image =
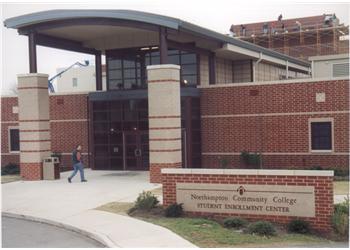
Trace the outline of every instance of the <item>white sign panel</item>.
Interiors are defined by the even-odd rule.
[[[315,198],[313,186],[296,186],[274,185],[248,185],[226,184],[180,183],[176,183],[176,197],[177,203],[183,203],[184,211],[218,213],[254,214],[261,215],[279,215],[288,216],[311,217],[315,217]]]

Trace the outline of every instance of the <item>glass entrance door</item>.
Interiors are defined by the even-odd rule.
[[[125,151],[124,158],[124,170],[149,170],[149,154],[148,135],[148,131],[124,131],[124,153]]]

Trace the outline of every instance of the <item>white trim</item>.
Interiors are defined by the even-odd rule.
[[[18,122],[20,121],[1,121],[1,123],[6,124],[20,123]]]
[[[171,64],[160,64],[158,65],[151,65],[147,66],[147,70],[162,69],[170,69],[168,68],[174,69],[178,69],[179,71],[180,67],[179,65]]]
[[[262,155],[282,155],[280,156],[287,155],[323,155],[327,154],[332,155],[350,155],[350,152],[340,152],[328,151],[320,152],[322,151],[317,151],[315,152],[261,152]],[[219,155],[228,156],[235,155],[239,155],[242,153],[240,152],[203,152],[200,154],[205,155],[210,155],[215,156]]]
[[[0,153],[0,155],[5,155],[3,156],[10,155],[19,155],[20,154],[19,150],[18,152],[16,151],[13,153]]]
[[[273,176],[277,175],[282,176],[334,176],[334,170],[262,170],[240,169],[192,169],[186,168],[188,169],[174,168],[164,168],[160,170],[162,174],[191,174],[214,175],[262,175]]]
[[[286,113],[262,113],[242,114],[238,114],[218,115],[202,115],[201,118],[224,118],[243,117],[270,116],[282,116],[301,115],[319,115],[338,114],[350,114],[350,110],[344,110],[340,111],[330,111],[310,112],[294,112]]]
[[[49,76],[48,74],[42,73],[29,73],[25,74],[17,74],[17,78],[24,78],[33,77],[37,77],[48,78]]]
[[[18,94],[2,94],[4,95],[0,95],[0,98],[18,98]]]
[[[90,120],[87,119],[69,119],[65,120],[52,120],[48,121],[51,123],[62,122],[85,122]]]
[[[8,150],[10,154],[18,154],[21,152],[19,151],[11,151],[11,143],[10,130],[15,130],[15,129],[19,130],[19,126],[9,126],[7,127],[8,133]],[[20,146],[20,142],[18,142],[19,144]]]
[[[326,117],[328,118],[309,118],[308,121],[308,125],[309,143],[309,152],[314,153],[333,153],[334,151],[334,118],[330,117]],[[329,150],[316,150],[312,149],[311,132],[311,123],[313,123],[314,122],[331,122],[331,140],[332,138],[331,147],[333,147]]]
[[[89,93],[96,92],[104,92],[102,91],[77,91],[75,92],[61,92],[49,93],[49,96],[54,96],[69,95],[88,95]]]
[[[345,59],[349,59],[349,54],[345,54],[347,53],[343,54],[334,54],[330,55],[316,56],[312,56],[307,59],[310,61],[324,61],[328,60]]]
[[[341,76],[343,77],[339,77],[313,78],[293,79],[284,80],[268,81],[252,82],[232,83],[223,83],[215,84],[211,85],[197,86],[197,88],[205,89],[206,88],[214,88],[233,87],[254,86],[270,85],[287,84],[309,83],[317,83],[323,81],[330,81],[345,80],[349,80],[349,77],[347,77]]]

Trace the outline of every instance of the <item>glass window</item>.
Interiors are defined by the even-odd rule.
[[[77,78],[73,78],[72,81],[72,85],[73,87],[77,87],[78,85],[78,79]]]
[[[197,65],[195,64],[192,64],[188,65],[182,65],[181,70],[183,75],[196,75],[197,71]]]
[[[181,64],[191,64],[196,63],[196,55],[194,54],[182,54],[181,57]]]
[[[20,150],[19,137],[19,129],[15,128],[17,129],[9,129],[10,145],[10,152],[16,152]]]
[[[122,62],[121,59],[111,59],[108,61],[108,65],[109,69],[121,69]]]
[[[312,122],[311,125],[311,149],[314,150],[332,150],[332,123],[330,122]]]
[[[109,78],[112,79],[122,79],[122,71],[120,70],[110,70],[109,73]]]
[[[152,50],[150,46],[148,50],[129,50],[125,53],[112,57],[108,59],[108,89],[115,90],[145,88],[147,88],[147,73],[146,66],[160,64],[160,52],[157,50]],[[191,53],[174,49],[168,49],[168,59],[170,64],[181,65],[181,78],[187,81],[187,84],[192,85],[197,85],[197,57],[195,53]],[[145,72],[142,76],[141,72]]]

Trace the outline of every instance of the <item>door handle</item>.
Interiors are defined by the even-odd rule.
[[[135,149],[134,153],[136,157],[140,157],[142,154],[141,149]]]

